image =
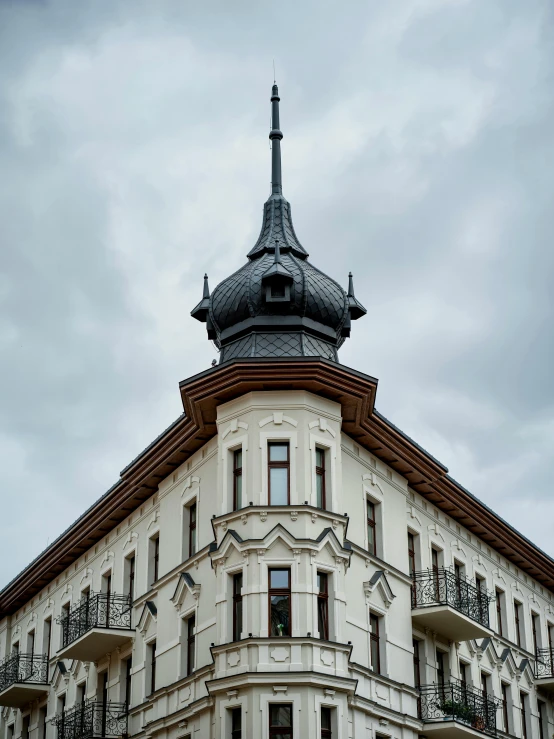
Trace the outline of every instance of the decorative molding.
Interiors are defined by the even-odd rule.
[[[239,429],[248,430],[248,423],[241,421],[237,419],[233,419],[230,423],[228,427],[222,435],[223,441],[228,435],[232,433],[236,433]]]
[[[322,433],[327,432],[334,438],[336,438],[336,433],[331,427],[327,425],[327,419],[319,416],[318,420],[313,421],[309,423],[309,428],[312,429],[318,427]]]
[[[85,581],[89,579],[89,578],[92,579],[93,575],[93,570],[89,567],[87,567],[84,571],[84,572],[80,580],[80,585],[82,585]]]
[[[139,536],[139,534],[135,531],[131,531],[128,535],[126,540],[123,546],[123,550],[125,550],[129,544],[130,544],[134,541],[138,540]]]
[[[444,536],[442,534],[438,523],[436,522],[435,522],[428,525],[428,531],[433,533],[438,537],[444,542],[445,542]]]
[[[393,593],[385,573],[384,571],[376,571],[370,580],[363,583],[363,586],[366,599],[369,602],[373,593],[376,589],[380,592],[385,608],[388,609],[396,596]]]
[[[105,565],[109,564],[114,561],[115,557],[115,553],[111,550],[107,550],[101,563],[100,567],[101,571],[105,566]]]
[[[194,485],[200,486],[200,478],[194,475],[190,475],[185,479],[181,495],[183,498],[186,492]]]
[[[147,529],[148,531],[152,526],[156,525],[159,519],[160,515],[160,513],[159,509],[156,509],[153,513],[148,524]]]
[[[146,634],[146,633],[152,622],[157,623],[157,610],[154,603],[150,601],[146,601],[139,619],[137,626],[143,638]]]
[[[188,591],[195,601],[198,600],[201,589],[201,585],[195,582],[189,573],[181,573],[178,580],[176,588],[173,595],[170,600],[171,600],[176,609],[180,610]]]
[[[259,427],[261,428],[271,423],[275,425],[282,425],[284,422],[296,428],[298,426],[298,422],[294,419],[286,415],[282,412],[273,412],[273,414],[259,421]]]

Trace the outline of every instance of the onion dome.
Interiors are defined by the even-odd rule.
[[[281,155],[280,146],[283,135],[280,129],[278,86],[274,84],[272,90],[272,126],[269,136],[272,143],[272,174],[271,193],[264,206],[262,226],[259,237],[247,256],[247,263],[215,288],[211,295],[205,274],[203,298],[190,315],[207,325],[208,337],[213,340],[220,351],[220,362],[240,357],[273,357],[318,356],[337,361],[337,350],[349,335],[351,322],[365,315],[366,310],[355,297],[351,272],[348,293],[335,281],[308,262],[308,254],[297,238],[292,221],[290,205],[282,193]]]

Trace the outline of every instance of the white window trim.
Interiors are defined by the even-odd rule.
[[[325,489],[326,499],[326,511],[339,511],[337,496],[336,469],[337,443],[316,434],[310,433],[309,443],[311,464],[311,492],[309,502],[312,506],[317,507],[316,462],[316,449],[320,448],[324,450],[326,458],[330,461],[329,470],[326,469]]]
[[[298,436],[297,432],[283,431],[276,431],[260,432],[261,468],[261,491],[259,505],[270,506],[269,496],[268,473],[268,444],[273,441],[278,442],[289,442],[290,488],[290,505],[298,505],[303,504],[304,500],[299,500],[299,496],[297,492],[297,471],[296,452],[298,444]]]
[[[233,511],[233,472],[231,460],[233,452],[242,448],[242,498],[243,508],[248,507],[249,503],[248,493],[249,489],[247,482],[247,475],[249,467],[248,462],[248,436],[246,433],[238,437],[235,437],[222,444],[222,453],[221,457],[222,473],[222,493],[219,498],[220,504],[220,516]]]

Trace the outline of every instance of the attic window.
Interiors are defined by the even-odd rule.
[[[266,302],[290,302],[290,286],[281,282],[274,282],[271,284],[266,286],[265,296]]]

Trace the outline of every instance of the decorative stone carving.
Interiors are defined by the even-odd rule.
[[[333,665],[335,661],[334,652],[327,650],[321,651],[320,660],[324,665],[329,667]]]
[[[298,518],[298,511],[295,510],[290,512],[290,516],[292,521],[296,521]]]
[[[290,652],[288,648],[284,647],[276,647],[269,653],[274,662],[278,662],[282,663],[288,661],[290,656]]]
[[[260,519],[264,524],[267,519],[268,515],[267,511],[261,511],[260,514]]]
[[[236,667],[241,661],[241,656],[239,651],[233,651],[228,653],[227,658],[227,664],[232,668]]]

